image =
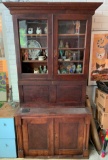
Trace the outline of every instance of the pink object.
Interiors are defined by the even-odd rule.
[[[105,152],[102,152],[101,157],[104,158],[105,156]]]
[[[108,128],[106,131],[106,134],[108,134]]]

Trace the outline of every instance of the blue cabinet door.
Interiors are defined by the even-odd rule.
[[[0,158],[13,158],[17,157],[16,152],[16,144],[15,139],[0,139]]]
[[[15,138],[15,133],[14,122],[14,118],[0,118],[0,138]]]

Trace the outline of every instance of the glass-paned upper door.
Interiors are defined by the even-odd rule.
[[[55,19],[55,24],[54,26],[57,31],[55,34],[55,36],[54,40],[56,44],[54,44],[54,66],[56,66],[54,69],[54,74],[56,78],[65,79],[69,79],[74,77],[78,78],[79,76],[82,77],[84,76],[85,72],[85,62],[88,56],[86,45],[87,35],[87,25],[88,25],[87,21],[87,17],[82,17],[78,18],[77,17],[67,16],[62,15],[58,17],[55,16],[54,21]]]
[[[48,20],[46,19],[28,19],[26,20],[19,20],[19,36],[20,50],[21,68],[21,72],[24,73],[29,74],[31,73],[39,76],[42,75],[48,75],[48,55]]]
[[[85,53],[85,37],[86,21],[81,20],[83,21],[78,20],[74,21],[70,20],[66,21],[67,20],[60,20],[58,24],[58,74],[82,74],[83,72],[84,61]]]

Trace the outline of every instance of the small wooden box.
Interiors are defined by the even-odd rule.
[[[96,105],[100,108],[106,113],[108,113],[108,94],[102,91],[97,88],[96,91],[95,97],[95,101]]]

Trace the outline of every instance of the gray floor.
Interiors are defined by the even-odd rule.
[[[103,158],[102,158],[100,153],[100,156],[93,146],[90,145],[90,153],[89,160],[108,160],[108,147],[107,145],[106,152],[106,156]]]

